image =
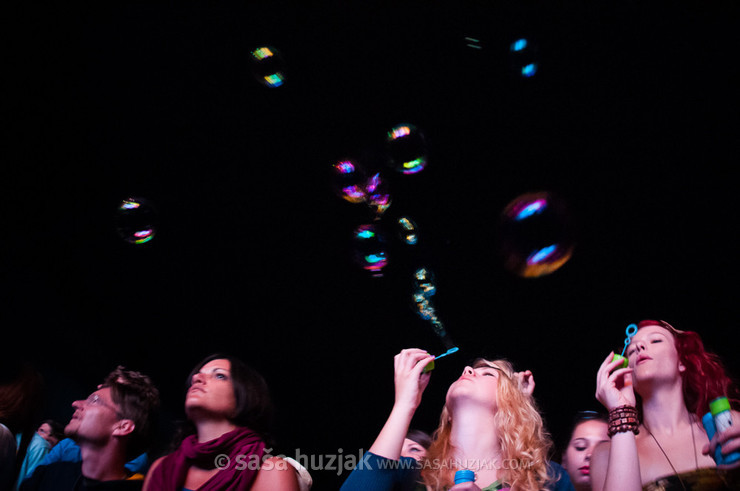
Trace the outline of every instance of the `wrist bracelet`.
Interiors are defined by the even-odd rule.
[[[639,424],[638,413],[635,407],[624,405],[613,409],[609,412],[608,425],[608,436],[611,438],[614,434],[622,432],[632,431],[635,435],[639,434]]]

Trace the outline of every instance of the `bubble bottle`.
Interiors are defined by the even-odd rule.
[[[723,396],[711,401],[709,405],[710,411],[705,414],[702,419],[703,424],[708,437],[711,441],[715,433],[721,433],[730,428],[733,424],[730,405],[727,397]],[[722,455],[719,443],[716,447],[713,457],[715,461],[719,465],[725,465],[734,463],[740,460],[740,450],[731,453],[727,455]]]
[[[455,472],[454,481],[455,485],[467,482],[475,482],[475,474],[473,470],[462,469]]]

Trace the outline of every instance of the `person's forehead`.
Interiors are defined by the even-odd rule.
[[[580,423],[575,429],[573,436],[574,439],[581,438],[596,434],[606,434],[608,426],[606,422],[599,420],[588,420]]]
[[[503,371],[503,368],[492,362],[481,360],[476,363],[473,367],[475,369],[493,369],[501,371]]]
[[[96,395],[102,399],[106,401],[112,401],[112,395],[110,387],[101,387],[97,390],[95,391],[90,395]]]
[[[231,365],[230,361],[226,359],[216,359],[210,361],[203,366],[200,371],[205,372],[209,372],[215,370],[221,370],[230,371]]]
[[[638,330],[634,337],[638,339],[646,337],[652,334],[660,334],[667,338],[672,338],[672,334],[666,329],[660,326],[656,325],[650,325],[642,328]]]

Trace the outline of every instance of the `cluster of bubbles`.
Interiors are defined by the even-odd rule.
[[[156,234],[157,212],[152,203],[145,199],[137,197],[127,197],[120,202],[116,209],[115,218],[115,228],[117,233],[125,242],[135,245],[140,245],[150,242]]]
[[[412,294],[414,309],[421,318],[430,322],[435,333],[442,341],[449,353],[453,352],[457,350],[437,313],[434,305],[430,298],[435,295],[437,290],[434,275],[428,268],[423,267],[417,269],[414,273],[414,286]]]
[[[575,245],[575,237],[571,215],[564,200],[550,192],[534,192],[520,195],[507,204],[501,215],[500,228],[500,248],[506,269],[519,276],[526,278],[538,277],[552,273],[564,265],[571,258]]]
[[[404,216],[394,219],[391,225],[387,225],[386,212],[391,206],[392,199],[387,171],[394,175],[408,176],[420,173],[426,168],[428,161],[428,149],[425,134],[414,125],[403,122],[392,127],[387,131],[374,160],[341,159],[332,164],[332,184],[335,194],[345,201],[357,205],[362,205],[371,213],[368,221],[355,227],[352,236],[354,262],[375,277],[382,277],[389,262],[389,247],[394,235],[398,236],[403,244],[413,246],[419,241],[417,227],[410,217]],[[392,229],[396,229],[396,234],[388,233]]]
[[[388,220],[385,215],[392,202],[389,186],[384,171],[390,170],[393,175],[410,176],[422,172],[428,165],[428,147],[425,135],[417,126],[407,123],[401,123],[392,127],[386,132],[379,158],[380,162],[370,166],[366,161],[362,164],[355,160],[345,159],[335,162],[332,167],[334,192],[342,199],[354,205],[364,205],[370,210],[371,218],[368,222],[355,227],[353,231],[353,261],[362,269],[370,273],[374,277],[382,277],[388,264],[391,241],[398,241],[404,246],[416,246],[420,241],[417,224],[408,216],[404,215]],[[430,323],[434,331],[443,341],[448,349],[455,349],[430,299],[437,291],[431,270],[421,267],[413,272],[412,298],[414,311],[423,319]],[[388,229],[395,229],[395,234],[388,233]]]

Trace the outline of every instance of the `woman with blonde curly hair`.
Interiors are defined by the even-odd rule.
[[[404,437],[430,378],[430,373],[423,370],[435,358],[419,348],[402,350],[394,359],[395,371],[395,401],[390,416],[370,449],[342,486],[342,490],[389,490],[398,489],[421,490],[477,490],[490,491],[506,489],[521,491],[557,491],[574,490],[569,478],[559,465],[547,460],[553,444],[531,395],[534,383],[530,372],[514,372],[512,365],[504,360],[491,361],[480,359],[464,369],[462,375],[449,387],[438,427],[426,457],[417,463],[400,456]],[[455,484],[455,473],[459,470],[472,470],[475,476],[474,482]]]

